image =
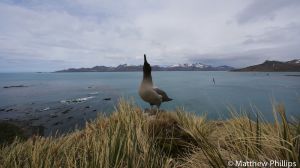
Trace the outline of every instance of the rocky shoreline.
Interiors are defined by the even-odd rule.
[[[0,123],[11,124],[21,128],[26,136],[27,137],[38,134],[44,136],[48,136],[66,133],[78,128],[82,128],[85,124],[85,122],[90,120],[96,117],[99,113],[104,114],[103,111],[113,111],[114,102],[118,100],[115,97],[89,98],[78,98],[61,101],[45,103],[37,102],[26,104],[12,105],[8,106],[0,107]]]

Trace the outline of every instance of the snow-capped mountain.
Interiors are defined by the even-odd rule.
[[[152,70],[155,71],[227,71],[232,70],[235,68],[228,66],[219,66],[215,67],[201,63],[186,63],[182,64],[176,64],[168,66],[166,66],[152,65]],[[58,71],[56,72],[123,72],[138,71],[142,71],[143,65],[135,65],[121,64],[115,67],[97,66],[90,68],[77,68],[79,69],[72,68],[64,70]]]
[[[203,68],[207,68],[212,66],[201,63],[185,63],[183,64],[176,64],[169,66],[170,68],[181,67],[188,68],[188,67]]]
[[[300,64],[300,59],[296,59],[292,60],[287,62],[287,63],[298,64]]]

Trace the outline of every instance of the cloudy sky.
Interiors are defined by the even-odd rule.
[[[143,62],[143,53],[147,54],[151,64],[166,65],[181,63],[200,62],[213,65],[228,65],[240,67],[259,63],[267,59],[285,61],[296,58],[300,58],[300,0],[163,0],[34,0],[0,0],[0,71],[51,71],[73,67],[91,67],[97,65],[113,66],[125,63],[137,65]]]

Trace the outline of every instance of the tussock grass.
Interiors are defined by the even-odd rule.
[[[299,120],[295,119],[291,122],[288,122],[283,105],[274,106],[274,123],[269,123],[263,120],[258,112],[255,120],[251,120],[247,113],[241,114],[231,108],[232,118],[228,120],[218,121],[208,121],[203,117],[197,116],[179,109],[173,112],[160,112],[153,116],[147,116],[140,107],[135,106],[133,102],[129,102],[121,99],[113,114],[108,117],[103,116],[99,116],[93,121],[89,122],[83,130],[77,130],[72,133],[57,137],[33,137],[24,142],[22,142],[17,139],[11,144],[7,146],[2,146],[0,152],[0,167],[74,167],[173,167],[227,167],[228,160],[253,160],[258,161],[281,160],[286,160],[296,162],[299,167],[300,134],[300,129]]]
[[[300,144],[299,146],[300,138],[300,134],[299,129],[300,121],[288,122],[285,112],[285,108],[281,103],[273,108],[275,122],[271,123],[264,121],[260,113],[257,111],[255,120],[251,120],[247,113],[239,113],[234,109],[229,109],[232,115],[231,120],[221,121],[214,127],[215,131],[207,139],[204,146],[208,146],[205,150],[202,146],[186,159],[185,167],[227,167],[228,161],[236,160],[249,161],[264,161],[268,162],[272,160],[285,160],[291,162],[295,162],[298,167],[300,167],[299,163],[300,159]],[[204,164],[206,160],[208,160],[208,164]]]

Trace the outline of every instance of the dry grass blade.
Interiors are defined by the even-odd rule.
[[[286,115],[285,110],[283,105],[274,106],[274,123],[266,122],[258,111],[253,107],[256,117],[253,121],[249,113],[243,112],[237,112],[234,108],[230,108],[232,116],[229,120],[215,121],[208,121],[203,117],[186,112],[182,109],[178,109],[174,112],[160,112],[154,116],[147,116],[140,107],[135,106],[133,102],[120,99],[119,103],[114,113],[107,117],[103,116],[99,116],[93,121],[86,123],[86,128],[58,137],[33,137],[24,142],[17,139],[10,145],[2,146],[0,152],[0,167],[72,167],[101,167],[105,168],[118,167],[147,167],[145,168],[168,167],[227,167],[227,162],[231,160],[252,160],[256,161],[285,160],[296,163],[299,167],[300,137],[300,127],[299,120],[288,121]]]

